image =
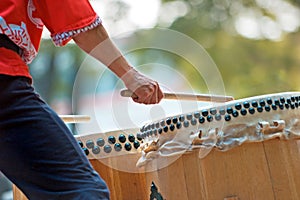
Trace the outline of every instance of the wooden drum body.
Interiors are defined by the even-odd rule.
[[[151,191],[150,190],[152,181],[154,182],[163,198],[169,200],[255,200],[296,200],[300,199],[300,163],[299,146],[296,141],[287,141],[274,140],[266,142],[251,143],[235,148],[227,152],[222,152],[214,150],[203,159],[199,159],[197,150],[184,154],[174,162],[167,167],[150,172],[144,173],[129,173],[111,168],[95,159],[90,160],[93,166],[107,183],[111,193],[111,200],[150,200]],[[14,200],[27,200],[17,188],[14,188]]]
[[[203,159],[198,159],[198,152],[195,150],[189,153],[184,154],[177,160],[167,167],[160,169],[155,172],[146,174],[146,180],[150,180],[154,181],[164,199],[185,200],[221,200],[225,199],[256,200],[273,200],[300,199],[300,158],[297,141],[284,141],[274,140],[269,142],[250,143],[233,149],[227,152],[222,152],[214,150]]]
[[[300,153],[298,141],[300,137],[300,93],[290,92],[253,97],[229,102],[206,108],[190,113],[174,116],[147,124],[140,129],[117,131],[101,134],[78,136],[77,139],[82,146],[94,168],[107,183],[110,190],[112,200],[210,200],[231,200],[235,199],[246,200],[300,199]]]
[[[148,167],[152,170],[157,167],[156,171],[147,174],[147,180],[152,179],[155,183],[164,199],[214,200],[221,199],[300,199],[300,159],[299,142],[296,140],[300,138],[300,93],[280,93],[237,100],[191,113],[175,116],[146,125],[140,130],[144,143],[141,147],[143,154],[137,165]]]

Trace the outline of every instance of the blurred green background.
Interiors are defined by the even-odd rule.
[[[103,20],[104,25],[112,36],[125,32],[133,34],[144,28],[148,29],[162,27],[178,31],[192,38],[204,47],[215,63],[223,78],[226,94],[234,96],[236,99],[251,96],[280,92],[300,90],[300,81],[299,77],[300,67],[300,0],[258,0],[254,1],[248,0],[158,0],[145,1],[129,0],[94,0],[90,2]],[[38,58],[30,65],[34,80],[35,86],[45,100],[61,113],[70,113],[74,81],[78,70],[88,56],[71,43],[64,47],[54,47],[50,39],[45,38],[42,42]],[[171,53],[157,51],[149,49],[145,49],[132,54],[128,58],[133,65],[138,66],[151,62],[163,63],[179,70],[190,82],[194,90],[200,93],[208,93],[207,88],[201,77],[194,72],[187,61]],[[96,68],[90,67],[85,70],[87,80],[82,80],[82,89],[76,95],[80,97],[96,91],[89,91],[89,84],[94,80],[98,79],[99,74],[95,73]],[[108,74],[105,83],[96,92],[106,92],[115,88],[115,84],[118,79],[112,74]],[[155,39],[150,30],[148,35],[139,36],[150,41]],[[132,45],[130,40],[119,45],[124,48],[128,45]],[[76,112],[76,101],[75,106],[73,112]],[[137,39],[135,43],[141,41]]]

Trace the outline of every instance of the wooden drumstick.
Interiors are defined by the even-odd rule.
[[[66,123],[80,123],[89,122],[90,120],[90,116],[84,115],[59,115],[60,118]]]
[[[194,100],[201,101],[205,101],[222,102],[226,102],[234,100],[235,99],[231,96],[214,95],[206,94],[195,94],[177,93],[172,93],[164,92],[164,99],[175,100],[189,100],[196,101]],[[121,96],[125,97],[129,97],[136,98],[137,96],[131,91],[127,89],[124,89],[120,91]]]

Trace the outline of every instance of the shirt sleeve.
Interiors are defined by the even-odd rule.
[[[51,37],[56,46],[62,46],[68,43],[73,37],[82,32],[92,29],[101,24],[101,20],[94,10],[90,4],[88,0],[33,0],[39,16],[44,24],[51,33]]]

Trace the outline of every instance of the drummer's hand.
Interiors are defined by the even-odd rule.
[[[122,78],[126,87],[134,93],[132,96],[133,101],[138,103],[147,104],[155,104],[160,102],[163,97],[163,93],[160,88],[158,83],[154,80],[150,79],[137,71],[133,69],[132,69],[124,76]]]

